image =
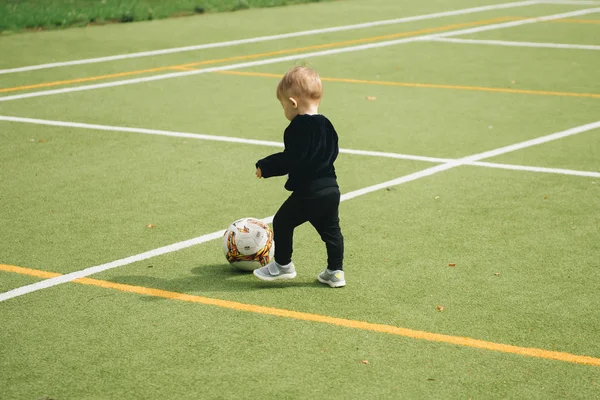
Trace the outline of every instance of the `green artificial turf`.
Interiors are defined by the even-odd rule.
[[[335,291],[315,281],[326,264],[325,248],[313,228],[306,224],[296,230],[294,257],[298,275],[294,281],[270,284],[228,266],[218,239],[90,275],[95,281],[66,283],[0,302],[0,399],[237,399],[242,398],[595,399],[600,391],[600,366],[481,349],[363,329],[369,323],[600,359],[598,297],[600,238],[600,128],[482,160],[489,162],[593,172],[593,177],[462,165],[342,202],[340,212],[345,248],[346,287]],[[272,216],[286,196],[285,177],[262,180],[254,178],[254,161],[281,148],[261,145],[104,130],[0,121],[0,263],[62,274],[71,273],[225,229],[235,218]],[[465,157],[598,121],[599,88],[595,75],[599,59],[596,51],[505,47],[416,41],[383,48],[303,59],[325,78],[356,79],[363,83],[324,81],[325,94],[320,109],[337,126],[341,148],[449,158]],[[287,123],[274,93],[278,77],[206,74],[0,102],[0,115],[202,134],[280,142]],[[4,36],[0,43],[0,68],[7,68],[240,39],[437,12],[494,3],[464,0],[450,6],[444,1],[351,0],[304,5],[146,22]],[[538,4],[526,7],[171,54],[0,75],[0,89],[38,84],[349,41],[509,16],[544,16],[588,6]],[[433,162],[341,153],[335,165],[342,193],[349,193],[439,165]],[[596,44],[590,25],[541,23],[480,33],[474,38]],[[262,306],[354,321],[356,329],[265,314]],[[2,96],[87,85],[173,72],[165,71],[1,92]],[[4,271],[0,265],[0,293],[38,282],[40,278]],[[179,293],[247,305],[253,312],[176,299]],[[294,61],[235,70],[282,75]],[[466,90],[457,86],[533,90],[539,94]],[[158,296],[127,293],[117,284],[164,291]],[[376,81],[425,85],[418,87],[382,85]],[[242,59],[207,65],[228,65]]]
[[[19,321],[0,331],[4,357],[0,359],[3,398],[12,399],[49,397],[54,399],[73,398],[98,399],[137,398],[171,398],[186,399],[209,398],[395,398],[524,398],[541,399],[570,397],[577,399],[594,398],[598,388],[598,372],[594,368],[446,345],[363,331],[220,309],[215,307],[168,301],[72,284],[31,295],[30,301],[23,301],[18,305],[0,304],[2,316]],[[343,289],[333,295],[343,295]]]
[[[4,31],[18,32],[26,29],[31,30],[51,29],[119,22],[125,23],[129,22],[187,16],[214,12],[235,11],[253,8],[271,7],[322,1],[327,0],[180,0],[172,1],[150,0],[53,0],[49,1],[33,0],[2,0],[0,4],[0,34]]]

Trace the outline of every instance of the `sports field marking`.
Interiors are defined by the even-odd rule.
[[[500,17],[494,19],[471,22],[424,29],[352,40],[282,50],[248,55],[243,55],[217,59],[207,60],[171,66],[160,67],[109,74],[105,74],[96,76],[48,82],[5,88],[0,88],[0,93],[5,93],[73,84],[137,75],[173,70],[184,71],[193,71],[196,66],[251,59],[318,49],[341,46],[360,43],[370,42],[439,31],[448,30],[466,26],[487,24],[495,22],[510,20],[512,21],[517,20],[519,21],[527,19],[519,17]],[[598,20],[583,20],[561,19],[559,20],[553,20],[548,22],[570,22],[585,21],[588,23],[600,23]]]
[[[555,23],[560,23],[581,24],[600,24],[600,20],[596,19],[580,19],[566,18],[561,19],[555,19],[544,22]],[[508,16],[503,18],[507,19],[505,20],[518,21],[525,20],[531,18],[531,17]]]
[[[389,39],[454,29],[469,26],[474,26],[502,21],[513,18],[500,17],[492,19],[465,23],[455,24],[418,30],[358,39],[314,45],[302,47],[245,55],[234,56],[225,58],[214,59],[169,66],[123,72],[75,79],[41,83],[7,88],[0,88],[0,93],[19,91],[87,82],[116,78],[126,76],[146,74],[152,72],[157,72],[175,70],[193,71],[193,67],[228,62],[253,59],[312,50],[344,46],[353,44],[374,42]]]
[[[600,24],[600,20],[594,19],[579,19],[565,18],[563,19],[559,19],[548,21],[546,22],[553,23],[560,23],[581,24]],[[518,21],[519,20],[523,20],[528,18],[526,17],[507,17],[507,19]]]
[[[498,4],[430,14],[369,22],[342,26],[325,28],[252,38],[182,47],[140,52],[62,62],[49,63],[8,69],[0,70],[0,74],[4,74],[59,67],[104,62],[131,58],[135,58],[168,54],[214,48],[233,46],[243,44],[263,42],[268,41],[327,33],[361,29],[424,20],[495,10],[520,7],[539,4],[539,1],[523,1]]]
[[[391,86],[458,90],[479,91],[524,94],[558,96],[600,98],[600,94],[549,91],[503,88],[482,87],[476,86],[431,84],[420,83],[379,81],[342,78],[320,77],[324,81]],[[0,93],[67,84],[111,78],[122,76],[147,73],[157,71],[171,70],[186,71],[197,71],[193,66],[231,60],[237,58],[253,58],[273,54],[273,52],[253,55],[234,57],[230,59],[209,60],[200,62],[180,65],[106,75],[71,80],[51,82],[31,85],[0,89]],[[539,43],[492,41],[449,38],[434,38],[427,41],[451,42],[456,43],[491,44],[517,45],[528,47],[542,47],[575,48],[591,50],[600,50],[600,46]],[[217,71],[214,73],[229,75],[252,76],[260,77],[281,78],[281,74],[237,71]],[[300,50],[302,49],[282,50],[275,53]],[[421,32],[420,31],[402,33],[401,35]]]
[[[537,3],[544,4],[557,4],[576,5],[595,5],[600,4],[600,1],[588,0],[541,0]]]
[[[592,8],[565,13],[557,14],[517,21],[508,22],[442,33],[414,36],[407,38],[393,40],[327,50],[256,61],[209,68],[192,71],[185,71],[119,81],[90,85],[43,91],[0,97],[0,101],[9,101],[27,98],[90,90],[168,79],[226,70],[251,67],[322,56],[346,53],[384,47],[438,37],[446,37],[512,27],[544,21],[600,12],[600,8]]]
[[[478,162],[466,163],[466,165],[472,165],[476,166],[510,170],[516,170],[533,172],[550,173],[566,175],[580,176],[587,177],[592,177],[596,178],[600,177],[600,172],[584,171],[573,170],[557,168],[550,168],[530,166],[514,165],[509,164],[493,163],[477,161]]]
[[[522,47],[547,48],[570,49],[587,50],[600,51],[600,45],[587,45],[571,44],[549,43],[524,42],[516,41],[488,40],[465,39],[451,38],[433,38],[429,41],[457,43],[460,44],[470,44],[493,45],[505,46]]]
[[[406,87],[442,89],[491,92],[538,95],[576,97],[581,97],[600,98],[600,94],[569,92],[560,92],[520,89],[484,87],[473,86],[455,85],[429,84],[406,82],[380,81],[340,78],[321,77],[322,81],[361,84]],[[278,74],[236,71],[217,71],[218,74],[263,77],[276,78],[280,79],[282,75]]]
[[[0,264],[0,271],[15,273],[23,275],[31,276],[39,278],[52,278],[61,276],[63,274],[40,270],[20,267],[10,265]]]
[[[581,24],[600,24],[600,20],[594,19],[579,19],[565,18],[563,19],[559,19],[547,21],[545,22],[554,23],[560,23]],[[508,19],[516,21],[527,19],[527,17],[518,17],[514,16],[516,17],[505,17]]]
[[[535,348],[529,348],[479,340],[467,337],[455,336],[416,330],[388,325],[378,324],[357,320],[352,320],[322,315],[236,302],[145,287],[118,283],[90,278],[80,278],[72,281],[76,283],[143,295],[220,307],[233,310],[326,324],[344,327],[400,336],[414,339],[431,341],[479,349],[559,361],[595,366],[600,366],[600,358],[573,354],[564,352],[552,351]],[[32,269],[0,264],[0,271],[10,272],[25,275],[39,277],[60,277],[60,274]]]
[[[432,32],[447,30],[467,26],[485,24],[508,20],[515,21],[521,21],[528,18],[514,17],[501,17],[493,19],[473,22],[469,23],[449,25],[445,26],[398,33],[346,41],[323,44],[248,55],[235,56],[227,58],[215,59],[183,64],[173,66],[169,66],[107,74],[97,76],[41,83],[36,84],[5,88],[0,88],[0,93],[5,93],[65,85],[77,83],[81,83],[143,74],[173,70],[184,71],[195,71],[193,67],[218,63],[251,59],[318,49],[375,41]],[[530,45],[524,47],[548,47],[578,49],[593,50],[600,49],[600,46],[545,44],[534,46]],[[547,22],[561,22],[582,23],[578,21],[584,21],[587,23],[600,23],[600,20],[586,20],[558,19]],[[468,90],[484,90],[482,89],[464,89],[467,87],[444,87],[449,88]],[[452,41],[452,39],[437,38],[431,41]],[[564,95],[562,94],[549,93],[552,95]],[[550,94],[547,92],[538,94]]]
[[[158,67],[154,68],[130,71],[126,71],[118,73],[105,74],[96,76],[56,81],[40,83],[39,84],[23,85],[16,87],[0,88],[0,93],[5,93],[46,87],[50,87],[64,85],[94,81],[114,78],[158,72],[174,69],[178,66],[174,66],[170,67]]]
[[[174,70],[187,71],[191,71],[195,70],[195,68],[182,66],[177,66],[175,67],[170,67],[170,69]]]
[[[556,20],[551,22],[560,23],[565,23],[584,24],[600,24],[600,20],[584,19],[562,19],[560,20]]]
[[[7,116],[0,116],[0,121],[12,122],[85,129],[118,132],[136,133],[203,140],[244,144],[283,148],[283,143],[279,142],[231,137],[227,136],[210,135],[193,133],[139,128],[102,125],[60,121]],[[511,170],[523,170],[528,171],[590,177],[600,177],[600,172],[587,171],[529,166],[476,162],[466,162],[465,165],[470,165]],[[341,148],[339,153],[346,154],[419,161],[438,163],[446,163],[457,160],[452,159],[386,152],[361,150]]]
[[[588,9],[580,10],[565,13],[529,18],[501,24],[497,24],[497,26],[492,25],[462,30],[454,33],[453,32],[438,34],[429,36],[438,37],[444,37],[469,34],[487,31],[496,29],[514,27],[529,24],[540,22],[546,22],[559,19],[563,19],[574,16],[591,14],[600,12],[600,8],[592,8]]]
[[[341,201],[345,201],[386,188],[395,186],[429,176],[439,172],[492,157],[563,138],[584,132],[600,128],[600,121],[591,123],[548,135],[506,146],[454,160],[409,174],[392,180],[346,193],[341,196]],[[222,237],[224,230],[212,233],[152,250],[111,262],[91,267],[17,288],[0,294],[0,302],[33,292],[65,283],[97,273],[182,249]],[[273,216],[262,219],[271,223]]]

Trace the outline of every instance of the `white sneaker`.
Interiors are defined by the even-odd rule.
[[[274,260],[265,266],[257,269],[252,272],[258,278],[262,280],[268,281],[288,279],[292,279],[296,277],[295,268],[293,262],[291,262],[285,266],[278,265]]]
[[[332,271],[328,269],[320,273],[317,277],[318,281],[322,283],[326,284],[333,288],[342,287],[346,285],[345,277],[344,275],[344,271],[338,270]]]

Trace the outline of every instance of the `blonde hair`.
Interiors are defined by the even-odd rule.
[[[321,98],[323,93],[322,82],[317,72],[307,67],[301,66],[296,66],[289,70],[280,81],[277,87],[277,98],[281,100],[290,97],[296,96],[313,101],[319,101]]]

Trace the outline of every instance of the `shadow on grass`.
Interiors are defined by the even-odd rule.
[[[322,289],[324,285],[320,284],[315,280],[311,282],[303,281],[298,279],[272,282],[259,281],[251,272],[237,270],[226,264],[196,266],[190,270],[191,275],[182,276],[172,279],[166,279],[161,277],[140,275],[120,276],[110,279],[111,282],[181,293],[210,297],[211,294],[230,292],[241,292],[263,290],[306,288]],[[159,297],[146,297],[153,300],[162,299]]]

